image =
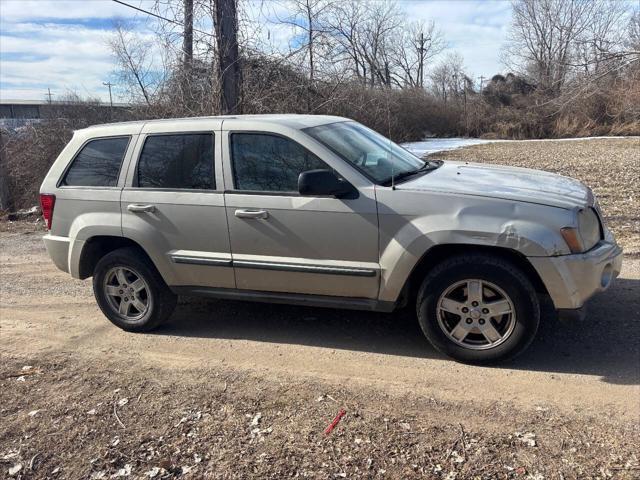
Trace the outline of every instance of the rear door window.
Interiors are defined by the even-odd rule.
[[[66,173],[61,183],[62,186],[105,187],[116,187],[122,163],[130,138],[129,136],[97,139],[88,142],[76,156],[71,166]]]
[[[214,168],[214,141],[213,134],[207,133],[198,133],[196,134],[184,134],[156,135],[148,136],[141,152],[137,170],[137,187],[144,188],[184,189],[209,190],[215,189]]]

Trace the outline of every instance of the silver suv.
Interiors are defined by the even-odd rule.
[[[51,168],[41,187],[41,207],[50,233],[43,238],[52,262],[76,279],[91,278],[99,307],[114,324],[128,331],[145,331],[158,326],[172,315],[178,295],[200,295],[209,297],[391,312],[401,306],[415,306],[420,327],[435,348],[459,360],[479,363],[508,358],[524,350],[534,338],[540,321],[540,298],[547,295],[561,313],[577,312],[594,293],[607,289],[621,269],[621,251],[604,223],[592,191],[576,180],[540,171],[465,163],[421,160],[377,133],[346,118],[304,115],[268,115],[144,121],[97,126],[77,131]]]

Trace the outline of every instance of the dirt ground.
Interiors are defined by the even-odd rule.
[[[640,258],[640,137],[629,138],[602,138],[579,140],[541,140],[491,143],[473,146],[452,151],[433,154],[430,158],[436,158],[498,164],[539,169],[579,179],[593,189],[598,199],[607,222],[627,254]]]
[[[221,301],[182,299],[170,323],[151,334],[127,334],[108,323],[93,301],[90,281],[80,282],[55,269],[43,250],[41,226],[26,222],[2,223],[0,232],[0,478],[323,478],[549,479],[640,478],[640,258],[626,257],[622,274],[613,287],[591,300],[589,316],[583,322],[561,323],[546,309],[542,331],[527,352],[512,362],[490,368],[461,365],[439,355],[424,341],[411,311],[386,314]],[[331,434],[322,433],[342,408],[346,412]],[[639,242],[632,233],[627,243]]]
[[[220,301],[182,300],[171,323],[152,334],[127,334],[108,323],[93,302],[90,283],[73,280],[53,267],[42,248],[39,229],[16,224],[0,233],[1,288],[0,293],[0,478],[14,473],[15,478],[163,478],[183,476],[190,478],[281,478],[293,476],[316,478],[639,478],[640,399],[639,376],[640,260],[628,260],[615,288],[593,299],[590,317],[582,323],[558,324],[549,321],[532,347],[519,360],[494,368],[469,367],[439,356],[422,338],[411,313],[380,314]],[[322,432],[342,408],[347,413],[330,436]]]

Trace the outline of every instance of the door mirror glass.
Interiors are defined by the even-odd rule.
[[[349,183],[345,180],[338,177],[334,171],[330,170],[322,170],[311,170],[303,172],[299,175],[298,182],[298,190],[301,195],[306,196],[333,196],[337,198],[357,198],[357,190]]]

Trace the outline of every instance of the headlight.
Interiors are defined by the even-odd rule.
[[[579,210],[577,214],[577,228],[573,227],[565,227],[561,229],[561,233],[564,239],[572,253],[581,253],[589,250],[595,246],[601,239],[601,228],[599,219],[593,208]]]

